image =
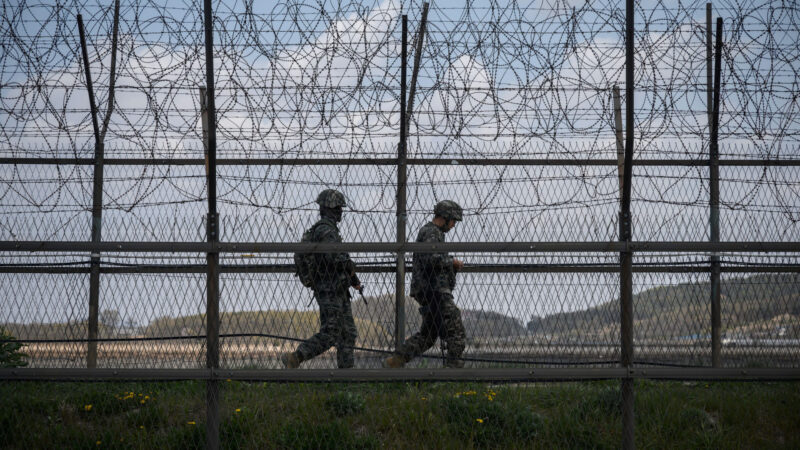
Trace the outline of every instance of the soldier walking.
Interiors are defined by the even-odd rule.
[[[342,368],[352,368],[354,364],[353,349],[357,336],[357,332],[351,308],[349,286],[361,290],[361,284],[355,272],[356,268],[348,253],[311,253],[297,255],[295,260],[311,260],[309,264],[299,264],[312,273],[297,275],[312,289],[320,310],[320,331],[299,345],[295,351],[282,354],[280,359],[286,368],[297,368],[303,362],[323,353],[333,346],[337,348],[337,367]],[[327,189],[319,194],[315,202],[319,204],[321,218],[304,235],[304,241],[327,243],[338,243],[342,242],[337,223],[341,221],[343,208],[346,204],[344,195],[337,190]]]
[[[454,302],[452,292],[455,286],[455,273],[463,268],[463,262],[444,253],[413,253],[413,270],[410,295],[421,305],[419,309],[423,320],[420,331],[408,338],[393,355],[384,360],[384,367],[399,368],[433,346],[438,336],[446,345],[446,366],[454,368],[464,367],[461,357],[465,347],[466,337],[460,311]],[[455,202],[445,199],[434,206],[434,219],[420,229],[416,242],[445,242],[444,235],[455,226],[456,222],[462,220],[462,208]]]

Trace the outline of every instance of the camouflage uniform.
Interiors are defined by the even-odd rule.
[[[310,359],[326,351],[334,345],[337,350],[337,364],[339,368],[351,368],[354,364],[353,349],[358,335],[351,308],[349,286],[359,286],[360,282],[355,274],[355,265],[347,253],[318,253],[317,258],[317,274],[314,280],[313,292],[320,309],[320,331],[299,345],[296,352],[300,362]],[[341,243],[342,239],[336,222],[337,218],[323,210],[323,216],[313,227],[313,242],[332,243]],[[338,206],[344,206],[344,197],[337,191],[325,190],[317,201],[322,206],[330,205],[334,208],[339,202],[326,203],[325,193],[334,192],[342,197]]]
[[[447,346],[447,367],[463,367],[463,363],[460,359],[465,347],[466,337],[460,311],[454,302],[452,292],[455,286],[455,270],[453,264],[453,258],[446,253],[413,253],[411,294],[421,306],[419,310],[423,320],[420,331],[407,339],[397,352],[406,363],[431,348],[439,337]],[[416,242],[444,242],[444,229],[440,228],[432,222],[428,222],[419,231]],[[444,201],[439,203],[434,211],[436,215],[448,219],[461,220],[461,208],[452,201]]]

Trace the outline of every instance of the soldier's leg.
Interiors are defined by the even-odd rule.
[[[438,302],[432,301],[427,304],[419,308],[423,320],[420,330],[405,341],[397,353],[407,362],[426,351],[433,346],[438,335],[438,331],[441,327],[441,317]]]
[[[439,301],[443,324],[440,336],[447,344],[447,358],[446,365],[449,367],[464,367],[464,362],[460,359],[465,348],[466,339],[466,335],[462,320],[460,311],[456,305],[451,294],[441,294]]]
[[[326,351],[335,344],[336,338],[339,334],[339,317],[341,314],[341,303],[333,292],[321,292],[316,293],[316,298],[320,311],[320,331],[299,345],[296,352],[301,362],[308,360]]]
[[[352,312],[350,300],[346,294],[340,297],[342,304],[340,319],[339,338],[336,344],[337,350],[337,364],[339,368],[350,368],[354,367],[354,352],[353,347],[355,346],[357,335],[357,331]]]

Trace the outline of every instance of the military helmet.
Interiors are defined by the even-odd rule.
[[[462,216],[463,212],[461,206],[455,202],[450,200],[444,200],[437,203],[434,208],[434,215],[442,217],[447,220],[451,220],[462,221]]]
[[[344,207],[346,206],[346,202],[344,196],[340,191],[332,189],[328,189],[321,191],[315,202],[321,206],[329,208]]]

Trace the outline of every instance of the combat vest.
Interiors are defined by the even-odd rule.
[[[433,253],[425,253],[419,252],[413,254],[412,263],[412,276],[410,294],[417,299],[433,293],[452,293],[456,283],[452,257],[447,252]],[[434,243],[445,242],[443,231],[432,222],[429,222],[419,230],[416,242]]]

